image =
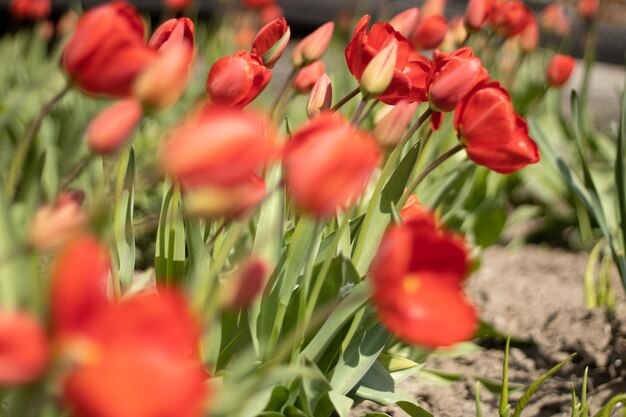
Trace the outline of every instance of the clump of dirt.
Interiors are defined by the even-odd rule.
[[[589,368],[588,396],[592,415],[612,396],[626,392],[626,303],[620,283],[616,279],[614,287],[617,296],[617,311],[613,314],[601,309],[589,310],[584,305],[582,278],[588,255],[530,246],[511,250],[498,247],[490,249],[484,253],[480,270],[470,278],[466,288],[470,297],[479,308],[481,317],[500,331],[518,338],[532,340],[532,344],[520,344],[511,348],[509,378],[511,382],[527,386],[553,366],[574,352],[578,355],[550,379],[536,392],[522,415],[526,417],[569,417],[571,410],[571,385],[580,393],[585,366]],[[504,345],[491,341],[482,341],[483,349],[455,359],[434,356],[428,359],[426,368],[465,375],[462,379],[454,383],[435,386],[417,378],[412,378],[402,383],[400,388],[412,394],[420,403],[437,417],[475,416],[475,376],[501,380]],[[498,397],[482,387],[480,392],[482,400],[482,411],[485,416],[498,416]],[[381,408],[363,402],[353,415],[357,416],[370,410],[384,411],[394,416],[407,416],[396,407]],[[521,390],[510,395],[511,403],[515,401],[523,394]]]

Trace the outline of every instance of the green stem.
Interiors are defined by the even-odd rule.
[[[166,285],[167,287],[171,286],[174,275],[174,269],[175,265],[174,254],[176,243],[176,228],[179,206],[181,195],[180,186],[176,183],[170,206],[170,226],[168,244],[168,248],[166,272]]]
[[[355,89],[350,92],[335,104],[331,109],[333,111],[337,111],[347,103],[353,98],[357,96],[360,92],[360,87],[356,87]]]
[[[367,98],[363,97],[358,106],[351,120],[351,125],[356,126],[358,125],[358,122],[364,110],[367,103]]]
[[[79,160],[77,164],[73,167],[68,175],[64,178],[59,187],[60,190],[65,190],[73,183],[89,164],[93,160],[94,154],[89,153]]]

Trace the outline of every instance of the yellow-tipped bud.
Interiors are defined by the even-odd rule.
[[[389,86],[393,78],[397,56],[397,42],[393,41],[384,48],[375,56],[364,69],[360,82],[361,90],[366,97],[375,97],[383,93]]]

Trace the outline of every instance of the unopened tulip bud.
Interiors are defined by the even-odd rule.
[[[577,6],[577,10],[581,17],[587,19],[591,19],[596,13],[598,9],[599,5],[599,0],[579,0]]]
[[[433,49],[440,45],[444,39],[448,29],[448,22],[443,16],[437,15],[429,15],[431,16],[426,16],[421,19],[411,38],[417,50],[426,50]]]
[[[297,91],[301,93],[308,93],[313,87],[317,81],[325,72],[325,65],[323,61],[319,60],[300,69],[297,75],[294,80],[294,86]]]
[[[80,203],[80,197],[67,193],[62,193],[58,197],[54,204],[47,204],[38,209],[30,225],[28,238],[30,247],[42,252],[52,250],[63,245],[82,230],[87,221],[87,215],[81,210]]]
[[[261,57],[264,65],[271,69],[282,55],[290,39],[290,29],[284,17],[281,17],[270,22],[260,29],[252,41],[252,47],[251,52]]]
[[[375,127],[373,133],[380,144],[384,146],[393,146],[399,143],[404,134],[406,129],[417,109],[418,103],[405,101],[401,101],[394,106],[386,106],[375,115]]]
[[[418,7],[413,7],[402,12],[393,17],[389,22],[394,29],[402,34],[403,36],[408,38],[413,32],[417,26],[419,19],[420,13]]]
[[[261,295],[266,284],[269,270],[268,266],[260,259],[251,259],[239,267],[228,283],[228,287],[223,302],[224,307],[229,310],[235,310],[244,309],[250,306],[255,299]]]
[[[292,56],[292,64],[296,67],[301,67],[319,59],[324,55],[331,41],[334,29],[334,22],[328,22],[320,27],[300,41],[293,51]]]
[[[551,60],[546,71],[546,76],[548,83],[552,86],[558,87],[564,84],[569,80],[575,65],[575,61],[572,57],[567,55],[557,54]]]
[[[260,10],[259,17],[262,23],[262,24],[266,24],[277,18],[283,17],[284,13],[283,9],[279,5],[275,4],[271,4],[264,7]]]
[[[480,31],[484,24],[487,19],[489,13],[491,9],[492,0],[469,0],[465,15],[465,24],[468,30],[472,32],[476,32]]]
[[[539,27],[536,20],[533,16],[529,21],[525,28],[519,35],[519,44],[523,52],[530,52],[534,50],[537,46],[539,42],[539,35],[540,37]]]
[[[102,154],[110,154],[114,153],[122,147],[130,137],[142,117],[142,106],[136,99],[127,99],[119,101],[108,107],[96,116],[88,125],[86,134],[88,146],[93,153]]]
[[[330,110],[332,103],[332,85],[329,76],[325,73],[318,79],[313,88],[309,97],[306,109],[308,117],[311,119],[318,116],[321,112]]]
[[[133,86],[133,96],[149,108],[160,110],[166,109],[176,103],[186,88],[189,80],[190,64],[193,58],[193,49],[186,43],[171,44],[173,45],[160,52],[156,59],[146,68],[136,80]]]
[[[390,86],[393,76],[397,58],[397,51],[398,47],[397,42],[393,41],[380,51],[368,64],[365,68],[361,77],[360,86],[361,90],[366,97],[374,97],[383,93]]]

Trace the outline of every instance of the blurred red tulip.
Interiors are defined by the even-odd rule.
[[[391,226],[384,235],[371,269],[374,295],[373,299],[382,322],[397,336],[406,342],[432,348],[449,345],[472,338],[477,325],[476,311],[463,294],[461,284],[468,274],[469,266],[467,249],[461,239],[438,228],[433,215],[418,215],[408,219],[401,225]]]
[[[443,16],[445,13],[446,0],[426,0],[421,7],[422,16],[430,16],[434,15]]]
[[[141,103],[134,99],[126,99],[115,103],[106,108],[91,120],[86,130],[87,143],[92,153],[105,155],[112,154],[118,151],[130,138],[143,115]]]
[[[325,72],[317,81],[313,87],[309,96],[306,109],[309,119],[319,116],[322,112],[330,110],[332,103],[332,85],[330,79]]]
[[[491,11],[493,4],[493,0],[469,0],[465,15],[465,24],[469,31],[477,32],[481,30],[484,24],[487,20]]]
[[[174,131],[166,142],[161,156],[162,164],[166,173],[185,187],[191,189],[206,186],[231,186],[240,185],[247,182],[253,174],[260,172],[270,162],[277,157],[278,149],[269,121],[253,114],[234,109],[227,109],[210,106],[186,121]]]
[[[267,68],[272,68],[282,55],[290,39],[290,29],[284,17],[280,17],[268,23],[259,30],[252,42],[252,47],[251,52],[260,57]]]
[[[433,49],[439,46],[444,39],[448,28],[448,22],[443,16],[437,15],[430,15],[428,16],[423,16],[420,20],[416,28],[411,37],[412,42],[418,50],[426,50]]]
[[[533,14],[523,2],[519,0],[501,1],[503,0],[495,0],[489,16],[489,20],[494,29],[505,37],[512,37],[517,35],[523,31],[527,24],[531,21]]]
[[[192,20],[188,18],[180,18],[178,19],[172,19],[168,20],[159,26],[154,32],[148,43],[148,46],[155,50],[159,50],[167,48],[170,45],[183,43],[192,48],[194,44],[194,25]]]
[[[300,69],[294,80],[294,86],[298,92],[302,93],[306,93],[310,92],[317,81],[325,72],[325,63],[319,60]]]
[[[571,22],[569,17],[566,13],[563,6],[559,3],[555,2],[546,7],[542,12],[541,17],[541,25],[544,30],[554,33],[562,37],[568,36],[571,32]]]
[[[476,163],[500,173],[506,174],[514,172],[528,165],[539,161],[539,152],[536,144],[528,135],[528,129],[526,123],[520,116],[516,114],[507,91],[496,82],[492,82],[479,86],[466,96],[458,106],[456,110],[454,123],[459,137],[465,148],[470,159]]]
[[[250,8],[257,9],[261,9],[268,6],[276,4],[276,0],[242,0],[243,7],[244,6]]]
[[[51,0],[12,0],[10,4],[10,11],[13,16],[20,19],[31,20],[40,20],[46,18],[50,14],[51,8]]]
[[[61,193],[53,204],[47,204],[38,209],[30,225],[28,237],[29,242],[32,247],[39,251],[47,251],[58,248],[66,243],[72,238],[81,232],[87,222],[87,216],[81,209],[80,202],[69,193]]]
[[[248,104],[256,98],[265,88],[269,82],[272,75],[270,70],[263,65],[261,58],[256,55],[241,51],[236,54],[219,59],[212,67],[209,73],[206,85],[207,91],[213,102],[219,105],[229,107],[242,107]]]
[[[400,212],[400,215],[404,223],[414,220],[424,220],[431,223],[436,225],[437,223],[436,217],[434,213],[422,206],[417,198],[414,194],[411,194],[404,205]]]
[[[538,46],[539,42],[540,32],[538,24],[535,17],[533,15],[528,23],[521,33],[518,35],[519,39],[519,43],[522,51],[527,53],[532,51]]]
[[[36,318],[24,312],[0,310],[0,387],[5,387],[32,382],[39,378],[46,368],[48,356],[47,342],[43,328]]]
[[[386,146],[394,146],[398,144],[403,136],[409,124],[416,112],[417,108],[417,103],[405,101],[398,102],[395,106],[388,106],[377,113],[375,117],[375,126],[373,134],[381,145]]]
[[[244,309],[250,306],[255,299],[261,295],[265,287],[269,271],[268,267],[264,261],[260,259],[250,259],[240,265],[228,282],[229,290],[223,302],[226,308],[230,310],[235,310]]]
[[[326,51],[331,41],[334,29],[334,22],[328,22],[323,25],[297,43],[292,52],[292,64],[296,67],[301,67],[309,64],[321,58]]]
[[[358,23],[351,41],[344,52],[349,70],[354,77],[360,81],[366,67],[375,56],[384,48],[392,42],[397,42],[397,49],[395,67],[392,81],[385,91],[376,98],[388,104],[394,104],[404,99],[414,102],[425,101],[425,83],[428,72],[428,61],[416,52],[407,40],[388,23],[376,23],[368,31],[367,27],[370,20],[369,16],[364,16]]]
[[[581,17],[587,19],[591,19],[596,13],[600,4],[600,0],[579,0],[577,4],[577,11]]]
[[[276,4],[272,4],[262,8],[259,15],[260,20],[262,24],[266,24],[278,18],[283,17],[284,13],[282,8]]]
[[[389,23],[394,29],[400,33],[405,37],[409,38],[415,30],[419,21],[420,13],[419,9],[416,7],[411,8],[401,12],[392,18]]]
[[[487,71],[483,66],[480,58],[474,56],[472,49],[468,47],[464,47],[455,51],[450,54],[436,52],[433,61],[431,72],[429,75],[427,84],[428,92],[428,97],[431,107],[434,111],[447,112],[453,110],[462,98],[477,85],[488,80],[489,76]]]
[[[129,96],[134,78],[156,57],[156,52],[144,44],[144,28],[143,23],[135,9],[125,2],[119,1],[96,7],[87,12],[81,17],[75,30],[64,49],[63,58],[63,66],[70,77],[85,93],[118,97]]]
[[[575,66],[575,60],[571,56],[560,54],[556,54],[550,61],[546,71],[546,77],[549,84],[557,87],[561,86],[569,80]]]
[[[329,217],[335,214],[336,210],[348,207],[354,204],[364,190],[368,181],[379,161],[381,154],[375,139],[368,134],[353,127],[339,114],[322,113],[319,117],[313,119],[295,133],[286,144],[284,158],[286,181],[291,197],[300,209],[318,217]]]
[[[163,0],[163,3],[166,8],[175,11],[182,11],[190,5],[193,1],[194,0]]]

